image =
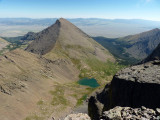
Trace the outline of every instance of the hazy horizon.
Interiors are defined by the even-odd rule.
[[[97,17],[98,18],[91,17],[87,17],[89,18],[85,17],[87,18],[83,17],[85,18],[81,17],[76,17],[78,18],[74,17],[76,18],[72,17],[74,18],[59,17],[48,17],[44,18],[46,17],[42,18],[44,17],[40,18],[28,17],[0,17],[0,19],[58,19],[62,18],[67,19],[98,19],[111,20],[142,20],[149,21],[160,22],[160,20],[156,20],[144,19],[136,18],[138,19],[134,18],[113,18],[115,19],[109,18],[99,18]]]
[[[143,32],[151,30],[151,29],[160,28],[160,21],[154,21],[138,19],[115,19],[113,20],[109,19],[89,18],[77,18],[73,19],[66,19],[81,29],[89,35],[92,36],[101,36],[111,38],[123,37],[129,35],[137,34]],[[0,18],[0,26],[1,24],[0,31],[0,36],[7,37],[11,37],[20,36],[25,34],[29,32],[38,32],[54,24],[57,19],[58,18],[44,18],[40,19],[24,18]]]
[[[100,0],[102,1],[96,0],[66,0],[35,0],[25,0],[27,1],[21,0],[0,0],[0,14],[1,18],[62,18],[91,18],[112,19],[139,19],[156,21],[160,21],[160,15],[159,17],[160,9],[160,1],[158,0],[129,0],[131,1],[125,0]]]

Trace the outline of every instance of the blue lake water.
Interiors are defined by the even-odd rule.
[[[99,86],[100,86],[97,81],[97,80],[93,78],[89,79],[90,78],[84,78],[80,80],[77,82],[81,85],[88,86],[94,88],[98,87]]]

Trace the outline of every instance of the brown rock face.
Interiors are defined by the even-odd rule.
[[[101,91],[103,92],[98,93],[90,98],[88,108],[89,106],[89,115],[94,119],[98,120],[99,116],[103,113],[101,112],[114,108],[115,106],[130,107],[135,108],[143,106],[150,108],[155,109],[160,107],[160,93],[159,95],[160,87],[160,61],[153,61],[148,63],[140,65],[130,67],[122,70],[115,75],[111,83],[106,85],[106,87]]]

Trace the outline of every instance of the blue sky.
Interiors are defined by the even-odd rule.
[[[114,19],[118,18],[127,19],[142,19],[155,20],[160,21],[160,0],[0,0],[0,16],[1,18],[8,17],[6,18],[19,17],[40,18],[57,18],[61,17],[68,18],[101,18]]]

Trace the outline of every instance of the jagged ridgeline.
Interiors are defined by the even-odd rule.
[[[7,53],[0,57],[0,107],[1,105],[0,114],[0,119],[15,120],[23,120],[21,119],[30,120],[34,119],[41,120],[46,119],[52,116],[58,118],[64,116],[70,112],[72,108],[80,104],[86,97],[89,93],[90,94],[94,89],[87,86],[83,86],[79,85],[77,81],[81,78],[87,77],[91,78],[95,78],[100,85],[102,85],[111,79],[114,73],[122,67],[115,63],[115,58],[103,47],[71,23],[66,20],[61,18],[62,19],[57,20],[55,24],[44,30],[38,33],[30,33],[24,36],[19,37],[20,41],[29,41],[31,42],[25,50],[21,49],[16,49]]]

